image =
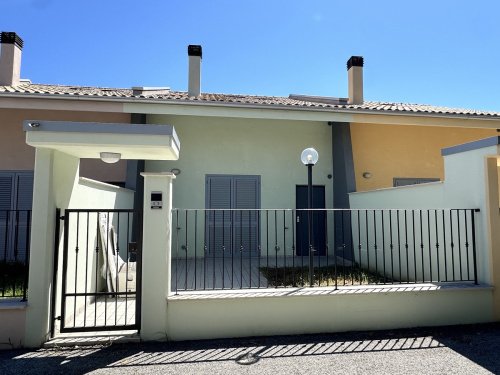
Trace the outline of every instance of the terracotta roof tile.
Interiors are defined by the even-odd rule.
[[[500,112],[485,111],[416,104],[381,102],[374,102],[368,101],[358,105],[334,103],[316,102],[312,100],[303,100],[286,97],[208,93],[203,93],[198,97],[189,97],[187,92],[169,91],[162,90],[157,93],[150,91],[141,95],[135,95],[132,89],[94,87],[39,84],[26,83],[16,86],[0,86],[0,95],[18,94],[35,95],[72,96],[84,96],[102,98],[131,99],[131,98],[163,101],[198,102],[235,104],[246,105],[264,105],[284,107],[293,107],[325,109],[359,112],[394,112],[436,115],[451,115],[481,117],[500,118]]]

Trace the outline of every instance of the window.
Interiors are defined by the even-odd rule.
[[[440,181],[440,179],[438,178],[410,178],[404,177],[406,178],[393,178],[393,187],[403,186],[419,184]]]
[[[28,244],[29,224],[28,220],[32,216],[28,212],[32,207],[33,181],[33,172],[0,171],[0,260],[15,261],[24,261]]]

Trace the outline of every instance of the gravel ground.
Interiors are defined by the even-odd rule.
[[[241,339],[161,343],[116,344],[109,346],[28,350],[14,350],[0,352],[0,374],[138,374],[235,374],[450,374],[483,374],[500,373],[500,324],[443,327],[420,329],[316,335],[265,337]]]

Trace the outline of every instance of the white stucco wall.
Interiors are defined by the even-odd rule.
[[[167,329],[165,338],[171,340],[186,340],[293,334],[301,334],[369,330],[476,323],[492,321],[492,307],[491,288],[473,288],[444,290],[427,285],[397,289],[393,287],[353,288],[342,288],[337,291],[316,289],[312,290],[305,289],[302,295],[289,289],[285,293],[264,291],[258,294],[249,295],[232,293],[213,295],[181,296],[169,299],[167,307]]]
[[[478,278],[480,282],[491,283],[491,256],[488,245],[488,232],[487,223],[488,203],[486,197],[487,176],[486,167],[486,158],[491,157],[496,158],[499,152],[498,146],[491,146],[478,149],[452,154],[444,157],[445,169],[445,178],[443,182],[384,189],[367,192],[351,193],[350,198],[351,208],[360,209],[372,208],[377,209],[409,209],[413,209],[457,208],[480,209],[475,215]],[[377,219],[377,226],[381,229],[381,220]],[[442,223],[438,223],[438,231],[442,231]],[[390,242],[386,241],[385,248],[390,248]],[[449,216],[449,211],[445,210],[445,216]],[[447,217],[444,225],[449,226]],[[379,253],[383,247],[378,246]],[[452,243],[448,238],[448,246]],[[374,237],[372,232],[369,237]],[[451,255],[449,248],[447,253]],[[440,268],[444,270],[444,264]],[[444,242],[440,241],[442,247]],[[368,230],[373,232],[373,228]],[[441,211],[437,214],[441,215]]]

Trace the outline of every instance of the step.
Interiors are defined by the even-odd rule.
[[[108,346],[113,344],[132,343],[137,343],[141,341],[137,331],[115,331],[113,332],[85,332],[60,334],[43,344],[43,347],[48,349],[53,348],[65,348],[91,346]]]

